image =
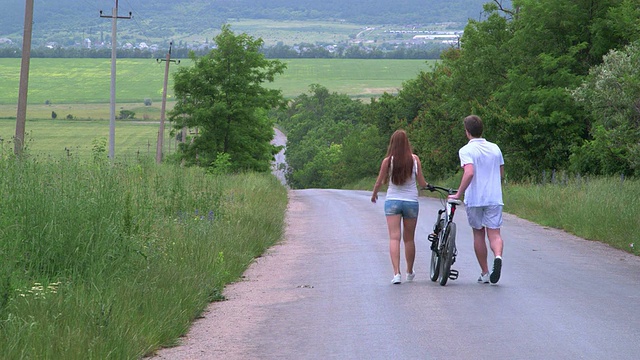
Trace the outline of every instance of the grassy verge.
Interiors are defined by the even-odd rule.
[[[167,346],[185,332],[210,301],[220,299],[223,286],[237,279],[256,256],[281,239],[287,198],[286,191],[271,174],[253,174],[219,177],[205,174],[201,169],[185,169],[143,162],[112,166],[90,162],[34,159],[25,161],[0,160],[0,329],[0,354],[6,359],[128,359],[139,358],[160,346]]]
[[[539,224],[564,230],[580,237],[609,244],[614,247],[639,256],[640,238],[640,181],[636,179],[623,181],[619,178],[602,178],[590,179],[582,178],[559,184],[529,185],[510,185],[505,188],[505,211]]]
[[[504,211],[542,225],[564,230],[583,238],[602,242],[636,255],[640,255],[640,179],[623,180],[619,178],[597,178],[593,179],[581,178],[554,184],[534,185],[526,184],[510,184],[504,187],[503,195],[505,204]],[[372,190],[375,178],[371,177],[349,185],[344,189]],[[435,184],[447,187],[457,187],[460,181],[459,176],[441,181],[433,180]],[[431,196],[429,192],[421,192],[425,196]]]

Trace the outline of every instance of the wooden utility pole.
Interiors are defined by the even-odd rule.
[[[179,65],[180,60],[171,60],[171,54],[172,42],[170,42],[169,50],[166,56],[166,59],[156,59],[158,63],[165,61],[165,68],[163,90],[162,98],[161,111],[160,125],[158,133],[156,155],[156,163],[159,164],[162,162],[163,152],[164,128],[165,124],[166,102],[168,82],[169,68],[170,62],[175,62]]]
[[[30,54],[32,34],[33,15],[34,5],[34,0],[26,0],[24,27],[23,44],[19,90],[19,94],[16,121],[16,129],[14,141],[14,153],[18,156],[22,154],[24,147],[24,142],[26,115],[28,88],[29,69],[30,63]]]
[[[109,151],[109,158],[113,161],[115,154],[115,96],[116,62],[116,58],[117,42],[116,38],[117,30],[117,19],[131,19],[132,15],[130,11],[128,17],[118,17],[118,0],[115,0],[115,6],[112,10],[112,16],[103,15],[101,10],[100,13],[100,18],[112,18],[112,31],[111,40],[112,44],[111,67],[111,84],[110,91],[111,95],[110,106]]]

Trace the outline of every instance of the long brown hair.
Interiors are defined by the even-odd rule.
[[[411,146],[405,131],[403,130],[396,130],[391,136],[386,157],[394,157],[389,161],[391,172],[391,180],[393,184],[400,185],[404,183],[411,178],[413,167],[413,155]]]

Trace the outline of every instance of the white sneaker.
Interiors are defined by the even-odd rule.
[[[401,274],[399,273],[397,274],[393,277],[393,278],[391,282],[393,283],[391,284],[401,284]]]
[[[411,273],[407,273],[406,277],[406,281],[409,282],[413,281],[415,277],[415,272]]]
[[[486,274],[481,274],[477,281],[479,282],[477,283],[489,283],[490,281],[490,274],[488,273],[484,273]]]

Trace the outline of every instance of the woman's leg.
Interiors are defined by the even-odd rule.
[[[407,269],[407,274],[415,272],[413,270],[416,252],[415,241],[415,233],[417,222],[417,218],[404,218],[403,223],[404,227],[403,236]]]
[[[399,267],[400,263],[400,248],[401,226],[401,215],[390,215],[386,217],[390,241],[389,246],[390,254],[393,270],[395,275],[400,273]]]

